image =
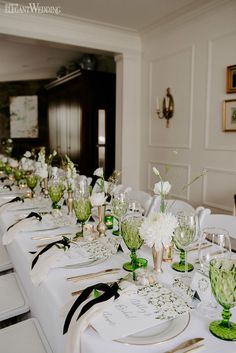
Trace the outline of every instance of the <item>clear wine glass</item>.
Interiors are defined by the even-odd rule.
[[[178,226],[175,230],[173,240],[176,246],[180,251],[180,263],[173,263],[172,266],[173,269],[179,272],[184,272],[184,277],[188,280],[188,272],[192,271],[194,267],[192,264],[187,262],[187,255],[188,247],[194,242],[197,235],[196,226],[196,216],[193,214],[185,214],[181,211],[178,215]],[[181,259],[181,254],[184,255]]]
[[[143,209],[139,201],[135,200],[129,200],[129,203],[128,212],[132,214],[137,214],[142,215],[143,213]]]
[[[116,231],[111,232],[115,235],[117,235],[121,236],[121,225],[122,217],[124,217],[128,211],[129,203],[124,193],[121,193],[113,197],[112,202],[112,215],[118,219],[119,227],[118,225],[119,229]]]
[[[230,259],[231,255],[231,245],[230,238],[229,234],[227,230],[220,228],[212,227],[208,227],[203,229],[199,245],[198,254],[198,258],[201,266],[201,270],[208,280],[210,261],[213,259],[226,258]],[[197,309],[203,316],[213,318],[217,316],[217,303],[213,299],[211,292],[210,298],[206,296],[201,302],[198,306]]]

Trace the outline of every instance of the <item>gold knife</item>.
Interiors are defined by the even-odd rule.
[[[119,272],[122,269],[120,268],[114,268],[112,269],[108,269],[93,273],[86,274],[82,275],[74,276],[66,278],[69,281],[76,281],[88,279],[94,278],[108,274]]]
[[[174,348],[168,351],[164,352],[165,353],[186,353],[197,348],[200,348],[199,342],[203,341],[205,339],[200,337],[201,338],[195,338],[187,340],[183,342]]]

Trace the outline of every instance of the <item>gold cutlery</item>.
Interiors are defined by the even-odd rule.
[[[108,269],[93,273],[86,274],[82,275],[79,275],[65,278],[69,281],[73,281],[76,282],[80,280],[83,280],[90,279],[105,275],[110,274],[118,273],[121,269],[122,268],[114,268],[112,269]]]
[[[49,237],[45,236],[41,237],[42,236],[33,236],[32,235],[31,240],[38,240],[40,241],[49,240],[60,237],[68,235],[66,236],[68,236],[72,234],[73,233],[68,233],[69,232],[65,233],[62,233],[57,235],[51,236],[47,236]]]
[[[200,338],[202,337],[198,338],[189,339],[185,341],[178,345],[174,348],[163,353],[186,353],[194,350],[199,348],[203,346],[202,343],[200,346],[199,343],[204,340],[204,338]]]
[[[207,244],[203,244],[201,247],[201,249],[204,249],[212,246],[212,244],[206,243]],[[199,249],[199,246],[195,246],[195,247],[189,249],[188,252],[194,251]]]

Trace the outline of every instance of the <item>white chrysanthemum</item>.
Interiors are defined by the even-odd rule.
[[[140,230],[140,234],[144,241],[147,246],[151,247],[155,246],[155,248],[158,252],[161,248],[163,244],[164,247],[170,246],[172,240],[172,236],[174,231],[178,224],[175,216],[171,214],[167,213],[152,213],[145,219],[141,226]]]

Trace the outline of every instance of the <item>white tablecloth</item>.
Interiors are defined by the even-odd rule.
[[[39,234],[27,232],[21,232],[7,248],[11,259],[24,287],[29,300],[32,315],[38,319],[43,330],[54,353],[64,353],[65,343],[65,336],[62,335],[62,330],[66,313],[68,309],[76,298],[71,296],[71,292],[80,289],[79,284],[66,281],[65,277],[86,273],[86,268],[80,269],[69,269],[57,268],[50,271],[46,280],[36,287],[32,284],[30,277],[30,268],[32,257],[28,252],[35,249],[36,241],[31,239],[32,235],[39,235]],[[202,352],[217,353],[232,353],[236,352],[236,343],[223,341],[216,338],[209,332],[208,327],[210,320],[199,315],[196,311],[192,311],[188,327],[181,334],[167,342],[153,345],[139,346],[133,346],[111,341],[105,341],[90,327],[84,334],[82,338],[82,353],[101,353],[105,352],[120,353],[162,353],[174,347],[179,343],[189,338],[200,337],[205,338],[205,346]],[[101,270],[105,268],[117,267],[117,264],[122,264],[128,256],[122,254],[96,266],[95,270],[92,266],[89,271],[92,272]],[[0,219],[1,233],[13,220],[13,212],[0,213]],[[176,276],[176,272],[171,269],[169,263],[164,263],[163,266],[164,273],[159,277],[165,279],[168,273],[169,277]],[[232,321],[236,322],[236,311],[234,308],[232,317]],[[61,231],[55,230],[55,234]],[[88,281],[88,285],[92,283]]]

